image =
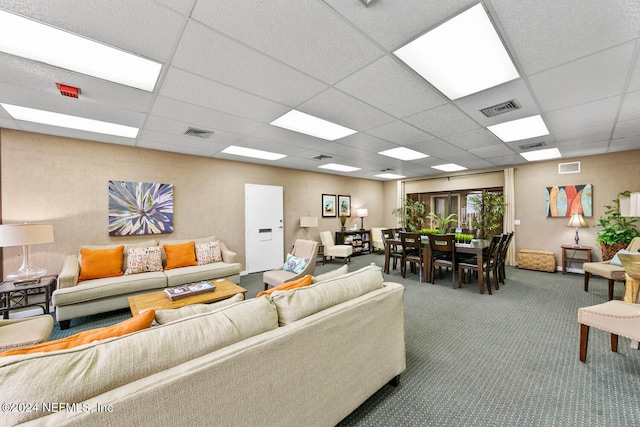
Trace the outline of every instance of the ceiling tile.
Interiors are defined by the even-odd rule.
[[[446,104],[404,119],[407,122],[421,129],[430,134],[440,138],[479,128],[479,125],[464,114],[451,104]]]
[[[214,2],[199,1],[195,6],[191,17],[221,32],[323,81],[333,84],[382,56],[384,52],[366,37],[342,19],[329,7],[321,2],[302,2],[295,0],[271,0],[267,2],[240,2],[227,0]]]
[[[443,138],[442,139],[452,144],[461,149],[467,150],[471,150],[479,148],[499,145],[503,145],[502,141],[497,138],[493,133],[483,128],[461,133]]]
[[[435,137],[409,124],[399,120],[398,120],[367,130],[367,133],[388,141],[401,145],[410,144],[427,141],[435,139]]]
[[[597,101],[591,102],[546,113],[545,116],[547,127],[556,132],[564,132],[601,125],[614,123],[620,104],[620,97],[618,96]]]
[[[544,112],[552,111],[562,108],[576,105],[621,94],[630,65],[633,51],[634,43],[629,43],[580,59],[530,77],[530,81]]]

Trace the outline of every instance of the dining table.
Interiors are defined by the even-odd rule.
[[[483,269],[484,259],[486,255],[490,244],[490,240],[480,239],[475,239],[470,243],[455,243],[456,254],[465,254],[475,256],[477,261],[478,273],[478,287],[480,295],[484,293],[484,273]],[[432,283],[431,270],[432,255],[430,245],[428,239],[422,239],[422,257],[424,265],[419,276],[419,281],[422,282],[423,278],[428,282]],[[389,274],[390,252],[395,247],[401,246],[401,240],[395,238],[391,239],[386,239],[385,246],[385,257],[384,272]],[[458,274],[454,270],[451,274]],[[424,269],[425,275],[421,274]],[[486,285],[490,286],[490,282]]]

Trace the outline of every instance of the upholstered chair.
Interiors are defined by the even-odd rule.
[[[608,280],[608,300],[613,300],[614,286],[615,282],[624,282],[625,278],[625,271],[623,267],[611,264],[611,260],[608,261],[583,263],[584,277],[584,291],[588,292],[589,281],[592,274],[603,277]],[[626,250],[630,252],[638,252],[640,249],[640,237],[635,237],[630,243]]]
[[[17,319],[6,319],[0,320],[0,353],[16,348],[40,344],[49,340],[53,327],[53,316],[46,314],[33,317]]]
[[[307,275],[313,275],[315,270],[316,261],[318,254],[319,243],[314,241],[309,240],[297,239],[291,252],[287,257],[285,264],[277,269],[269,271],[264,271],[263,276],[264,290],[268,290],[269,286],[275,287],[287,282],[292,281]],[[306,264],[299,269],[302,259],[306,260]]]
[[[384,251],[385,249],[383,238],[383,231],[387,229],[385,228],[372,228],[371,231],[372,246],[374,251]]]
[[[323,252],[323,263],[328,260],[332,259],[334,257],[343,258],[345,264],[350,261],[351,256],[353,252],[353,246],[349,245],[336,245],[330,231],[321,231],[320,236],[321,240],[324,247]]]

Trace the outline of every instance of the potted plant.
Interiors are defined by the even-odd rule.
[[[444,218],[440,218],[435,212],[430,212],[428,216],[435,224],[440,234],[445,234],[447,230],[447,225],[451,223],[457,223],[457,219],[455,219],[456,214],[451,214]]]
[[[598,232],[595,241],[600,244],[603,261],[611,260],[619,250],[625,249],[634,237],[640,236],[640,234],[634,225],[638,221],[637,218],[627,217],[623,217],[620,212],[620,201],[619,197],[613,200],[613,204],[609,205],[605,205],[605,218],[601,217],[595,225],[604,228]],[[626,191],[618,194],[618,196],[629,196],[630,192]]]
[[[426,209],[424,203],[407,198],[405,201],[405,206],[401,208],[397,208],[392,211],[393,215],[399,218],[404,227],[413,232],[418,232],[423,226]]]
[[[341,225],[341,231],[343,231],[343,233],[346,229],[345,225],[346,223],[347,216],[345,215],[340,215],[339,218]]]
[[[471,220],[472,227],[480,230],[480,238],[490,238],[492,232],[501,228],[506,205],[503,194],[490,192],[486,192],[482,194],[475,194],[469,198],[469,202],[474,208],[478,212],[478,216],[473,216]]]

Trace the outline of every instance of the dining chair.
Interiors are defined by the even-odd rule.
[[[401,270],[401,274],[403,278],[406,277],[406,262],[410,263],[412,272],[415,272],[416,265],[418,265],[420,281],[422,278],[422,271],[423,265],[421,245],[421,233],[405,232],[400,232],[400,239],[402,247]]]
[[[440,279],[442,279],[442,267],[448,268],[452,268],[452,278],[453,286],[455,289],[456,281],[456,266],[455,235],[451,234],[446,234],[442,235],[438,234],[432,234],[428,237],[432,255],[430,276],[433,284],[435,281],[435,268],[438,267],[440,275]]]
[[[483,258],[482,271],[478,271],[477,258],[465,260],[458,263],[458,278],[459,286],[460,288],[465,276],[464,272],[465,270],[474,271],[477,275],[484,274],[485,280],[487,287],[488,294],[492,296],[490,273],[493,272],[494,282],[497,284],[497,269],[494,268],[497,262],[497,257],[503,237],[502,235],[494,235],[491,240],[488,248],[486,257]],[[496,285],[496,290],[500,288]]]
[[[509,232],[511,233],[506,234],[506,240],[502,244],[498,258],[496,268],[498,271],[498,280],[500,284],[505,284],[506,272],[505,268],[506,262],[506,258],[508,249],[514,235],[514,232]]]
[[[402,254],[401,245],[390,242],[389,240],[396,241],[393,234],[393,230],[382,230],[382,239],[384,244],[385,252],[385,260],[384,273],[389,274],[390,261],[393,260],[393,269],[396,270],[398,261],[402,260]]]

